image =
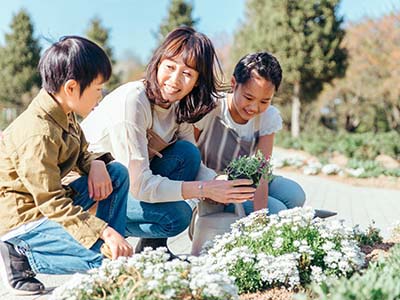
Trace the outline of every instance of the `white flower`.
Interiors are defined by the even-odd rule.
[[[221,270],[228,270],[229,274],[234,277],[247,276],[259,273],[264,286],[275,286],[280,285],[292,288],[300,284],[302,274],[309,274],[302,279],[308,281],[310,277],[319,282],[325,280],[327,274],[334,277],[350,274],[361,267],[364,261],[364,256],[360,251],[354,238],[354,233],[352,228],[344,226],[344,220],[314,219],[314,211],[310,206],[282,211],[275,215],[258,214],[254,213],[236,223],[232,231],[215,240],[214,247],[209,250],[208,255],[215,258],[214,263]],[[318,265],[310,265],[316,252],[322,253],[323,264]],[[247,264],[245,268],[246,272],[251,272],[247,275],[243,274],[243,263]],[[312,242],[308,243],[310,235],[315,236]],[[283,249],[288,252],[282,254]]]
[[[282,248],[281,247],[284,241],[284,239],[280,237],[279,237],[277,238],[276,238],[273,244],[273,247],[276,249]]]
[[[317,266],[311,266],[311,280],[316,282],[317,283],[321,283],[325,281],[326,281],[327,277],[326,276],[323,272],[321,267]]]
[[[334,164],[326,164],[328,165],[324,165],[321,170],[323,174],[324,173],[326,175],[338,174],[341,170],[341,169],[338,165]]]
[[[100,268],[92,270],[86,275],[77,274],[73,276],[71,280],[58,288],[53,293],[50,299],[59,300],[69,300],[87,298],[101,298],[104,296],[93,294],[97,291],[107,289],[111,294],[114,289],[124,288],[124,285],[119,284],[121,279],[117,280],[120,275],[124,275],[132,268],[139,272],[138,282],[133,282],[136,286],[135,291],[139,291],[142,296],[147,296],[153,300],[155,296],[165,299],[175,299],[178,291],[188,291],[198,299],[212,298],[217,300],[234,299],[238,299],[238,292],[237,288],[234,284],[233,279],[226,271],[221,271],[214,265],[215,261],[209,257],[198,258],[190,257],[191,263],[177,260],[171,261],[167,261],[168,257],[165,249],[161,249],[153,250],[147,249],[140,254],[136,254],[129,258],[122,258],[114,261],[106,260]],[[135,294],[131,296],[135,299]],[[131,287],[128,286],[129,292]]]

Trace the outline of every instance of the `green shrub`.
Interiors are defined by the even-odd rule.
[[[371,223],[367,229],[368,230],[362,231],[358,226],[358,225],[354,228],[355,234],[355,238],[358,242],[359,245],[365,245],[372,246],[378,243],[382,243],[383,239],[383,238],[380,234],[380,229],[374,227],[374,221],[372,224]]]
[[[364,172],[358,177],[361,178],[377,177],[382,175],[396,177],[400,177],[400,170],[398,169],[386,169],[379,163],[373,160],[369,160],[361,161],[356,159],[352,159],[348,161],[347,167],[355,169],[359,168],[363,168]]]
[[[234,278],[240,293],[261,291],[273,287],[285,287],[292,289],[307,285],[311,282],[323,282],[329,277],[349,276],[364,265],[364,255],[361,251],[355,238],[353,229],[345,226],[341,220],[313,219],[315,211],[309,208],[296,208],[279,212],[279,214],[267,216],[267,210],[257,211],[231,225],[231,232],[218,236],[204,247],[204,253],[209,255],[208,259],[216,268],[227,272]]]
[[[301,149],[301,146],[298,139],[292,137],[290,132],[282,130],[275,136],[275,143],[279,146],[284,148],[293,149]]]
[[[312,288],[316,296],[312,299],[329,300],[383,300],[381,299],[390,300],[400,299],[400,245],[398,244],[390,251],[391,255],[387,258],[376,263],[371,264],[365,273],[353,275],[350,279],[346,279],[342,278],[338,280],[328,281],[321,285],[314,285]]]
[[[306,151],[313,155],[320,156],[326,156],[331,152],[336,151],[348,157],[363,161],[366,160],[374,160],[380,154],[384,154],[396,159],[400,160],[400,134],[394,131],[379,133],[368,132],[364,133],[359,133],[337,132],[321,127],[309,128],[302,132],[300,137],[297,139],[291,137],[288,131],[279,132],[276,136],[276,144],[281,147],[288,148],[298,149]]]

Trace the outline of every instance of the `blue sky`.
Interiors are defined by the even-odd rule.
[[[70,34],[83,35],[92,17],[97,16],[101,18],[105,26],[111,30],[111,38],[110,43],[117,57],[121,57],[127,50],[137,54],[144,62],[148,59],[157,42],[153,34],[157,31],[160,23],[167,14],[169,0],[41,0],[16,0],[10,1],[2,0],[0,12],[0,44],[4,44],[4,34],[9,32],[9,27],[13,14],[23,7],[28,10],[34,23],[36,36],[40,38],[43,48],[49,45],[44,38],[56,41],[60,36]],[[192,0],[194,5],[193,17],[200,19],[197,28],[215,41],[224,36],[230,36],[240,24],[244,18],[245,6],[245,0]],[[342,0],[340,14],[344,15],[346,21],[356,21],[365,16],[376,17],[396,9],[400,9],[400,0]]]

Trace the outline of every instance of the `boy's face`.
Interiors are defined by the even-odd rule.
[[[103,95],[103,91],[104,81],[101,75],[95,78],[90,85],[86,87],[82,94],[80,94],[80,90],[79,83],[73,93],[71,98],[69,102],[69,106],[70,110],[82,117],[86,117],[97,105],[101,99]]]

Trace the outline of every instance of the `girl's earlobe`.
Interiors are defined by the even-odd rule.
[[[234,76],[232,76],[231,79],[231,86],[232,90],[234,90],[236,86],[236,80]]]

